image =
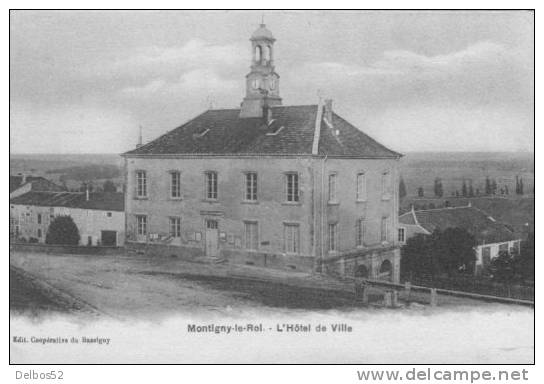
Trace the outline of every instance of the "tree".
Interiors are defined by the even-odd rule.
[[[431,235],[423,234],[419,233],[414,236],[407,239],[406,243],[401,250],[401,272],[404,276],[417,275],[435,275],[436,273],[435,266],[433,262],[433,254],[432,250],[433,246],[433,240]]]
[[[443,188],[442,183],[440,178],[435,178],[434,183],[434,195],[437,197],[441,198],[443,195]]]
[[[524,187],[522,178],[520,176],[519,181],[519,194],[522,195],[524,194]]]
[[[468,194],[469,197],[474,197],[474,192],[472,182],[473,181],[469,181]]]
[[[418,197],[424,197],[424,191],[423,187],[419,187],[417,191]]]
[[[492,194],[491,183],[489,177],[486,177],[485,186],[485,193],[486,195],[490,195]]]
[[[493,279],[501,282],[506,283],[510,282],[514,279],[515,275],[515,262],[513,256],[507,251],[500,251],[498,256],[491,261],[490,269],[493,275]]]
[[[516,174],[516,184],[515,193],[518,194],[519,194],[520,189],[519,188],[519,178]]]
[[[534,233],[530,232],[527,239],[521,242],[520,250],[517,262],[517,269],[520,273],[521,277],[528,280],[534,280],[535,276],[535,238]]]
[[[78,245],[80,240],[80,236],[79,231],[76,225],[73,220],[70,216],[58,216],[50,223],[48,231],[46,235],[46,244],[73,245]]]
[[[491,182],[491,192],[494,196],[496,194],[497,188],[497,184],[495,179],[494,178]]]
[[[406,188],[403,178],[401,176],[399,183],[399,198],[402,199],[407,195]]]
[[[468,194],[467,187],[465,180],[463,180],[462,187],[462,195],[463,197],[467,197]]]
[[[434,249],[437,254],[438,262],[442,270],[450,275],[457,273],[472,273],[476,259],[474,247],[477,243],[473,235],[469,233],[465,228],[455,228],[447,228],[443,231],[435,230],[436,233],[433,233],[436,243]]]
[[[106,180],[103,185],[103,191],[106,192],[116,192],[117,190],[117,189],[114,183],[110,180]]]

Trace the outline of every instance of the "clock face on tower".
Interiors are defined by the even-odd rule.
[[[276,83],[275,79],[271,78],[268,83],[269,84],[269,88],[270,90],[274,90],[276,87]]]

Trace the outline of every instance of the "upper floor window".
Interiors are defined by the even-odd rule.
[[[366,199],[366,177],[365,173],[361,172],[357,174],[357,178],[356,182],[357,184],[356,189],[356,197],[357,201],[365,201]]]
[[[218,198],[218,177],[217,172],[211,171],[205,173],[205,185],[206,193],[205,195],[206,199],[215,200]]]
[[[257,250],[258,248],[258,223],[256,222],[244,222],[245,237],[244,238],[244,247],[249,250]]]
[[[145,197],[147,197],[147,183],[146,172],[144,171],[137,171],[136,174],[136,196],[140,198]]]
[[[385,197],[389,197],[389,196],[391,192],[391,177],[390,172],[386,171],[382,173],[382,195]]]
[[[286,173],[285,176],[285,182],[286,202],[299,202],[299,175],[296,173]]]
[[[181,189],[180,172],[176,171],[172,171],[171,173],[170,171],[170,197],[173,198],[180,198],[181,196]]]
[[[389,237],[388,233],[389,229],[389,218],[387,217],[382,217],[381,221],[381,225],[380,238],[381,242],[387,242]]]
[[[337,173],[333,173],[329,175],[329,192],[328,201],[331,202],[337,202]]]
[[[330,223],[328,227],[328,236],[329,252],[333,252],[338,250],[338,224],[336,223]]]
[[[170,236],[177,238],[181,237],[181,218],[179,217],[172,217],[168,220],[170,220]]]
[[[253,172],[249,172],[245,174],[245,200],[248,201],[256,201],[257,199],[257,173]]]
[[[42,216],[40,212],[38,215],[37,213],[37,224],[42,224]]]
[[[284,253],[290,253],[295,254],[300,252],[300,241],[299,224],[284,224]]]

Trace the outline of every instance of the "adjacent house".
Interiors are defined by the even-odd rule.
[[[499,222],[483,211],[469,204],[468,206],[421,210],[412,210],[399,217],[398,241],[403,243],[409,238],[418,233],[430,234],[436,229],[443,230],[456,227],[464,228],[477,239],[476,254],[476,273],[478,273],[503,251],[519,251],[521,239],[507,226]]]
[[[274,37],[263,23],[250,38],[252,51],[250,71],[245,79],[246,94],[239,109],[210,109],[150,142],[124,154],[126,174],[126,234],[128,247],[141,247],[157,253],[224,259],[240,263],[398,280],[400,253],[397,239],[399,160],[401,155],[380,144],[334,112],[331,99],[312,105],[283,105],[279,89],[280,78],[274,67]]]
[[[10,199],[10,238],[44,243],[49,225],[56,216],[63,215],[71,216],[79,230],[81,239],[79,245],[92,245],[119,246],[124,244],[125,215],[124,210],[124,198],[123,193],[55,192],[32,191]]]

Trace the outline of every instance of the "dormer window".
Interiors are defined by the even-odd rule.
[[[200,138],[205,136],[210,130],[209,128],[202,131],[203,132],[193,134],[193,138]]]

